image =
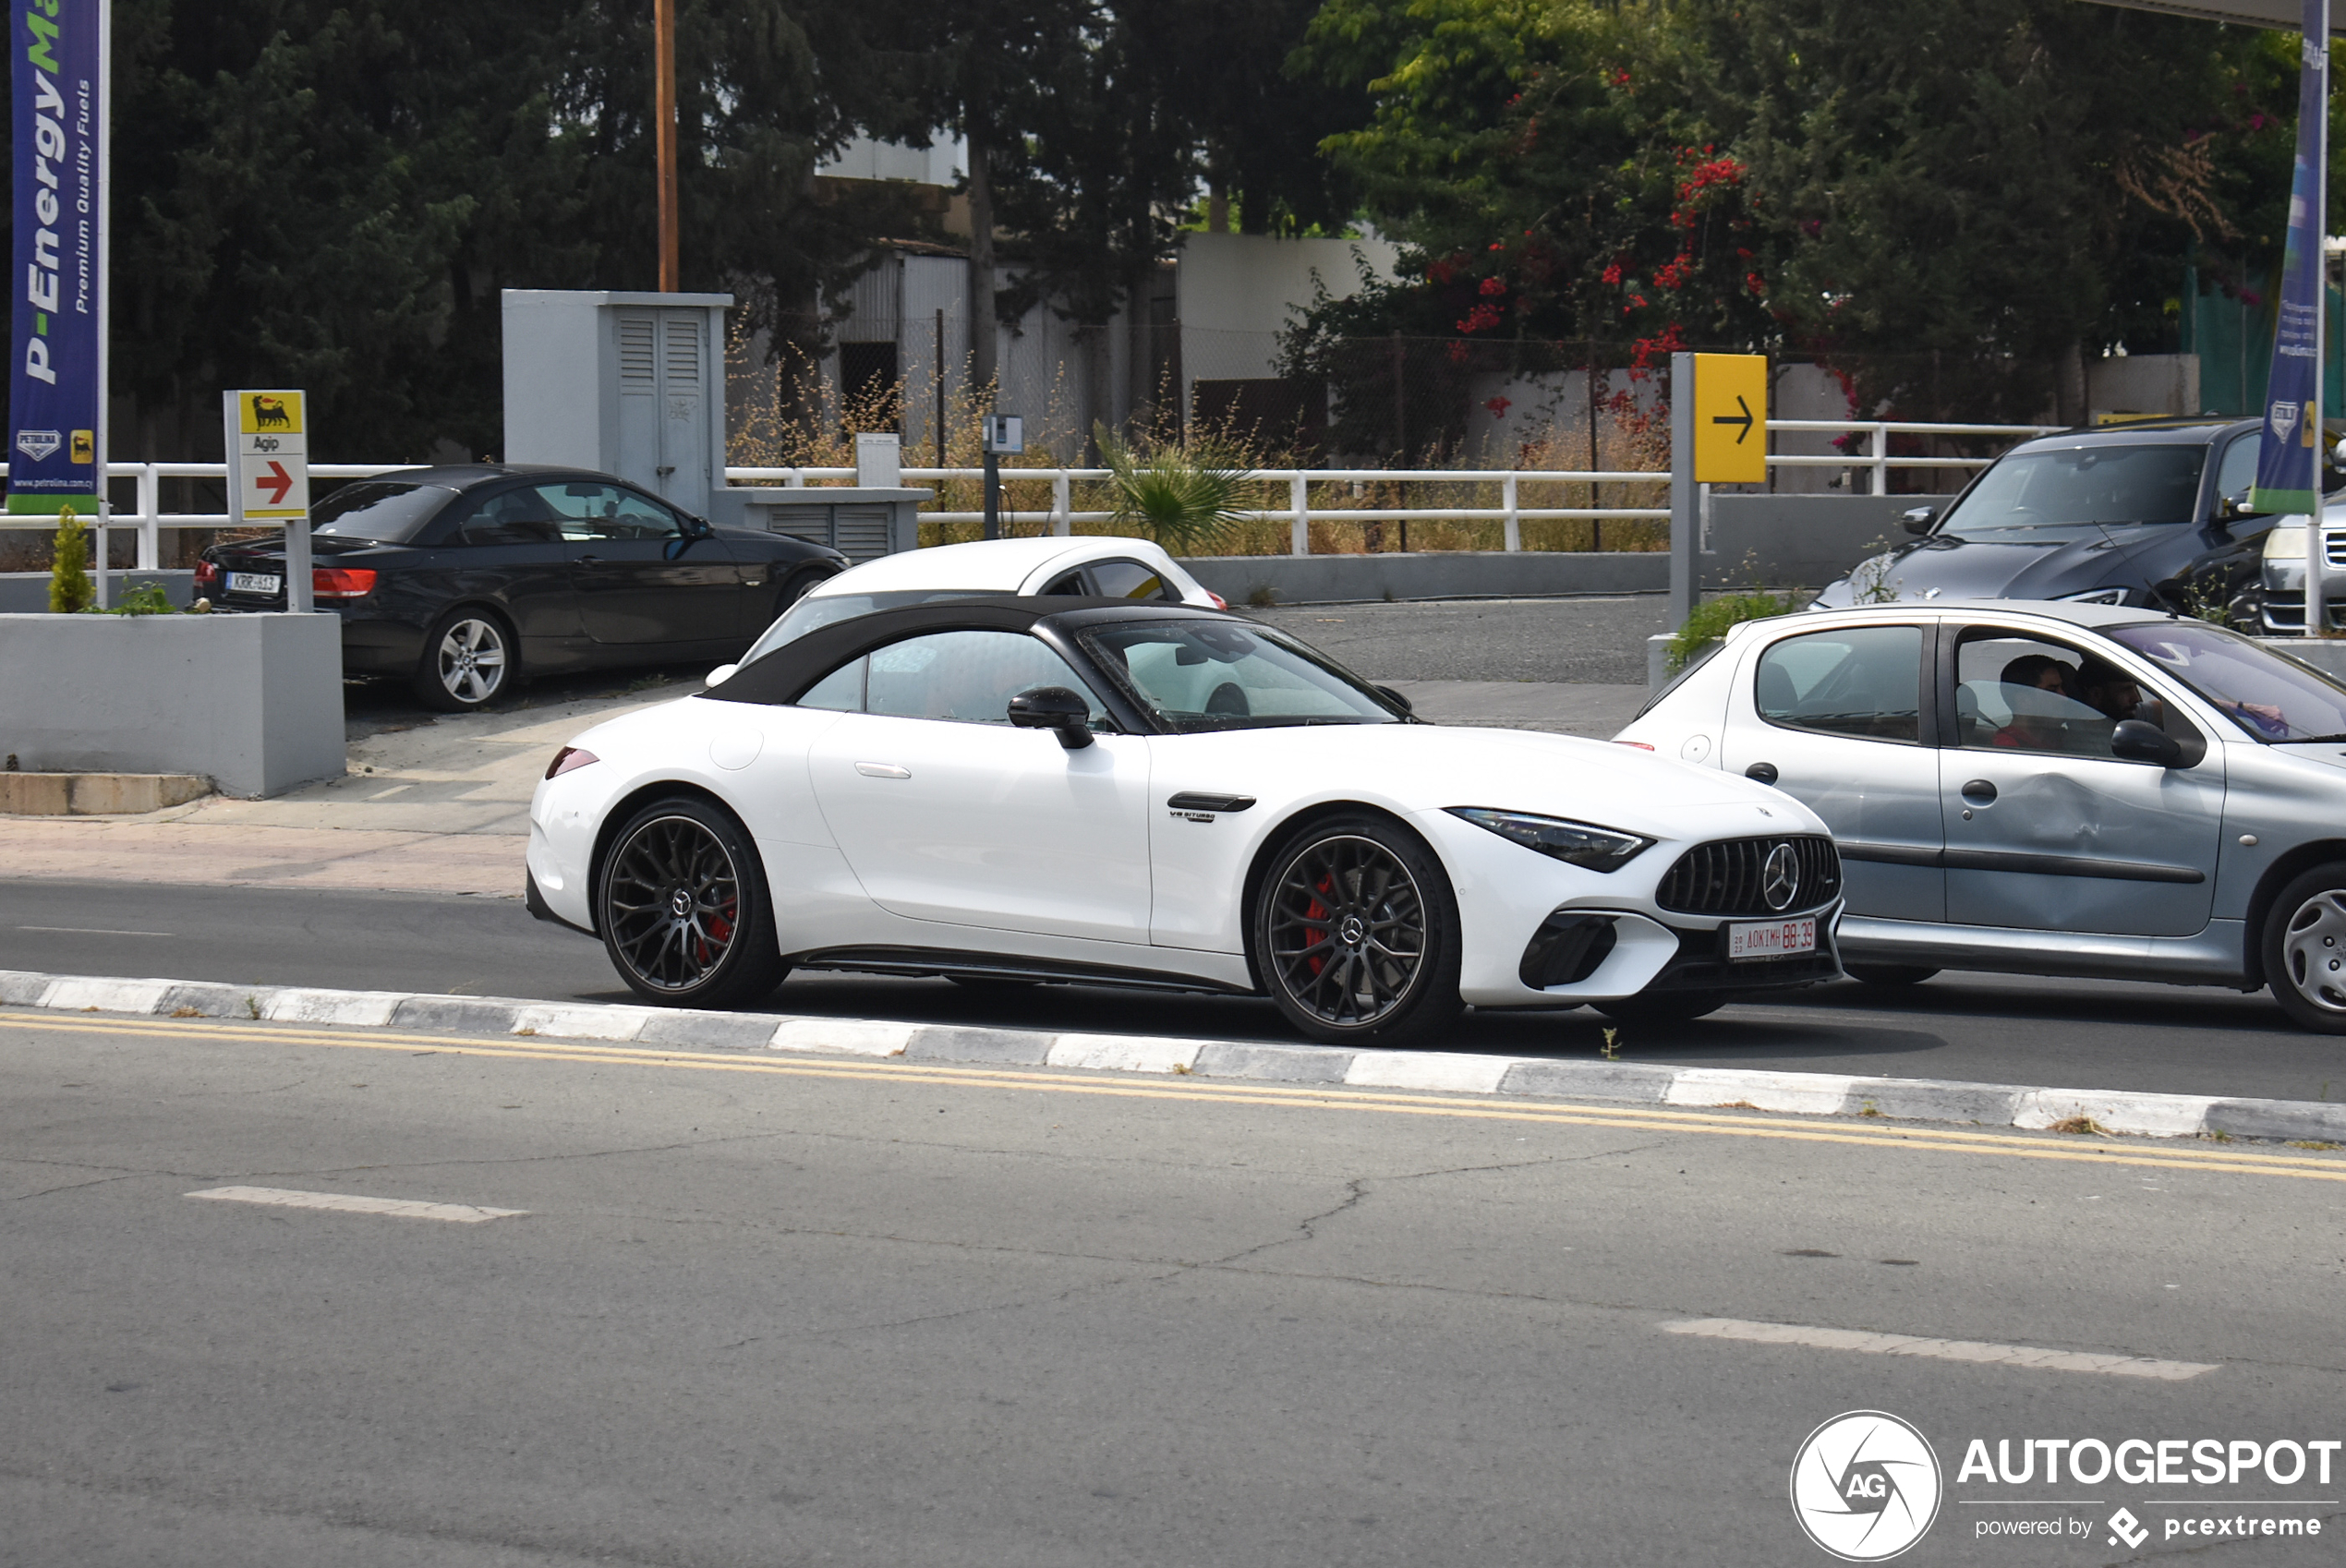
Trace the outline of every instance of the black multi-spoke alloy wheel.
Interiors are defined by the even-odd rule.
[[[762,867],[746,833],[729,814],[704,800],[680,796],[652,802],[635,814],[613,838],[597,881],[596,921],[614,966],[632,990],[649,1000],[677,1006],[720,1007],[755,1002],[768,994],[785,977]]]
[[[1715,1011],[1729,1000],[1728,993],[1705,990],[1685,990],[1651,993],[1590,1004],[1598,1011],[1624,1024],[1657,1025],[1689,1021]]]
[[[513,639],[503,621],[493,613],[476,608],[459,608],[443,614],[426,636],[421,660],[413,681],[414,693],[423,705],[441,712],[463,712],[479,709],[507,688],[517,665]]]
[[[1935,968],[1909,965],[1862,963],[1845,963],[1844,967],[1849,977],[1868,985],[1880,987],[1904,987],[1917,984],[1935,976],[1940,971]]]
[[[1322,820],[1296,834],[1276,850],[1258,888],[1252,923],[1254,956],[1262,982],[1283,1013],[1305,1034],[1322,1041],[1410,1046],[1430,1040],[1459,1013],[1460,923],[1448,878],[1433,852],[1416,836],[1385,818],[1363,814]]]
[[[2295,1023],[2311,1031],[2330,1035],[2346,1034],[2346,862],[2328,862],[2302,873],[2282,889],[2267,915],[2263,935],[2263,967],[2272,995]]]

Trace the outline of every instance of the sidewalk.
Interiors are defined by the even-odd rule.
[[[262,802],[212,798],[154,813],[112,817],[0,817],[0,865],[15,877],[448,893],[519,898],[523,883],[528,801],[554,750],[592,723],[680,696],[688,687],[418,720],[363,733],[350,743],[348,775]],[[1642,686],[1489,681],[1396,681],[1422,717],[1437,723],[1515,728],[1602,738],[1626,725],[1646,694]]]

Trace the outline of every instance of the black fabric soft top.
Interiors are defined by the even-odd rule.
[[[939,631],[988,630],[1026,633],[1044,619],[1082,610],[1152,609],[1127,599],[1072,596],[1024,597],[996,595],[940,600],[871,612],[822,627],[770,651],[704,694],[709,699],[768,705],[788,705],[838,667],[861,655],[909,637]]]

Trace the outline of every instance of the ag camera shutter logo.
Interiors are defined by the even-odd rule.
[[[1790,1490],[1796,1519],[1814,1544],[1835,1558],[1853,1562],[1880,1562],[1899,1555],[1921,1538],[1933,1523],[1942,1500],[1942,1475],[1934,1452],[1917,1429],[1897,1417],[1876,1411],[1857,1411],[1838,1416],[1817,1428],[1801,1445],[1792,1467]]]

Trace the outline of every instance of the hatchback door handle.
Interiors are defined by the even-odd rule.
[[[859,761],[854,765],[857,772],[865,777],[894,779],[904,779],[912,777],[908,768],[891,764]]]
[[[1963,784],[1960,792],[1965,799],[1976,804],[1986,804],[1994,802],[1998,796],[1997,788],[1992,782],[1985,779],[1974,779]]]

